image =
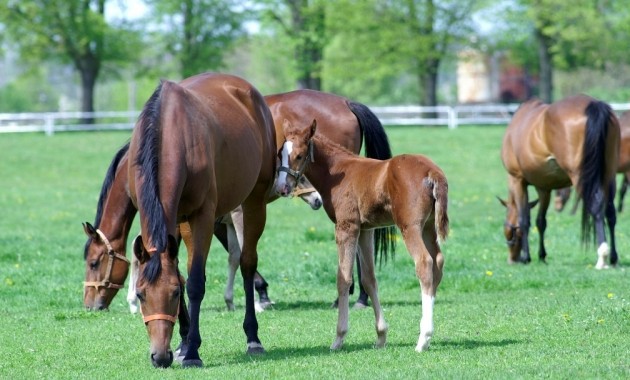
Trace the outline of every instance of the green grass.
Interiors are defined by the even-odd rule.
[[[537,233],[532,232],[533,264],[509,266],[502,232],[504,210],[494,196],[507,194],[506,176],[498,156],[504,127],[462,127],[458,129],[402,127],[387,129],[395,153],[427,153],[445,172],[449,181],[450,237],[443,246],[446,260],[445,273],[435,305],[435,332],[430,351],[418,355],[414,350],[419,330],[420,292],[411,261],[400,240],[396,256],[378,271],[381,298],[390,328],[387,347],[381,351],[371,348],[375,338],[373,312],[351,310],[349,334],[342,352],[328,351],[335,334],[336,312],[328,307],[336,296],[335,279],[337,257],[332,225],[322,211],[313,212],[298,199],[278,201],[269,206],[268,224],[259,246],[259,268],[270,284],[270,296],[276,302],[275,309],[258,315],[259,333],[268,354],[253,358],[245,355],[245,337],[242,330],[243,292],[237,281],[235,314],[224,311],[223,290],[226,278],[226,254],[217,243],[212,247],[207,268],[207,289],[201,316],[203,369],[184,370],[177,364],[166,370],[155,370],[148,361],[148,338],[140,317],[129,315],[124,295],[119,293],[108,312],[90,313],[82,309],[83,247],[86,238],[80,223],[93,220],[102,177],[115,150],[129,138],[129,132],[67,133],[48,137],[38,134],[0,134],[0,317],[3,323],[0,333],[0,378],[169,378],[212,377],[257,379],[264,378],[582,378],[621,378],[630,376],[630,304],[628,266],[630,213],[619,214],[617,239],[622,268],[603,271],[594,270],[595,248],[581,248],[578,216],[549,211],[547,237],[548,265],[537,263]]]

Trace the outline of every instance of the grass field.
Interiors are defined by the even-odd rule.
[[[197,377],[234,379],[293,378],[343,379],[352,378],[630,378],[630,297],[629,290],[630,212],[619,214],[617,239],[622,268],[595,271],[595,248],[581,248],[578,215],[549,211],[547,237],[548,265],[539,264],[535,247],[532,265],[507,265],[507,251],[502,233],[504,210],[494,196],[506,197],[506,176],[498,156],[504,127],[464,127],[457,129],[403,127],[387,129],[395,153],[422,153],[432,157],[448,176],[451,235],[444,245],[445,273],[435,304],[435,332],[430,351],[418,355],[414,350],[419,330],[420,292],[411,261],[400,240],[396,256],[378,271],[381,298],[390,328],[386,349],[373,350],[375,336],[372,310],[351,310],[349,334],[342,352],[330,352],[329,347],[335,335],[336,312],[329,307],[335,296],[336,251],[332,225],[322,211],[314,212],[297,199],[281,200],[270,205],[267,227],[259,246],[259,269],[270,284],[270,296],[276,303],[274,309],[258,315],[259,334],[268,354],[253,358],[245,355],[245,338],[242,328],[244,299],[239,280],[235,296],[237,312],[225,312],[223,298],[227,256],[218,243],[212,247],[207,269],[207,290],[201,313],[202,354],[205,368],[184,370],[177,364],[166,370],[154,370],[148,359],[148,338],[140,317],[129,314],[124,294],[117,295],[109,312],[91,313],[82,309],[83,247],[86,239],[80,222],[93,220],[101,181],[114,151],[128,139],[129,132],[66,133],[48,137],[38,134],[0,134],[0,320],[0,378],[51,379],[149,378],[172,379]],[[537,235],[534,230],[531,245],[537,247]],[[185,265],[184,249],[179,253]]]

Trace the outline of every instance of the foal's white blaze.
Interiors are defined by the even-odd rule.
[[[422,316],[420,324],[420,334],[418,342],[415,350],[419,352],[427,350],[433,333],[433,312],[435,297],[430,295],[423,292],[422,295]]]
[[[292,142],[286,141],[283,146],[281,153],[281,166],[285,167],[289,167],[289,157],[292,150]],[[289,195],[282,193],[285,188],[287,184],[287,172],[281,171],[278,175],[276,182],[276,193],[283,195]]]
[[[603,242],[599,247],[597,251],[598,256],[598,260],[595,267],[597,269],[603,269],[608,268],[606,262],[610,253],[610,249],[607,243]]]

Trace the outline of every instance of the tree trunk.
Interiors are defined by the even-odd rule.
[[[553,102],[553,64],[551,51],[552,39],[544,34],[541,29],[536,28],[535,35],[538,45],[539,68],[540,72],[540,97],[545,103],[549,103]]]
[[[81,77],[81,112],[94,112],[94,93],[96,81],[98,73],[98,68],[88,66],[80,71]],[[86,124],[94,124],[94,118],[92,117],[81,118],[81,123]]]

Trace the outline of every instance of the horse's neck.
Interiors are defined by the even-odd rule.
[[[104,206],[103,214],[99,228],[111,241],[115,249],[124,251],[133,220],[137,211],[125,189],[122,184],[115,184],[110,190]]]
[[[321,163],[330,172],[336,171],[341,164],[357,156],[323,136],[316,136],[312,139],[314,146],[314,159],[315,163]]]

